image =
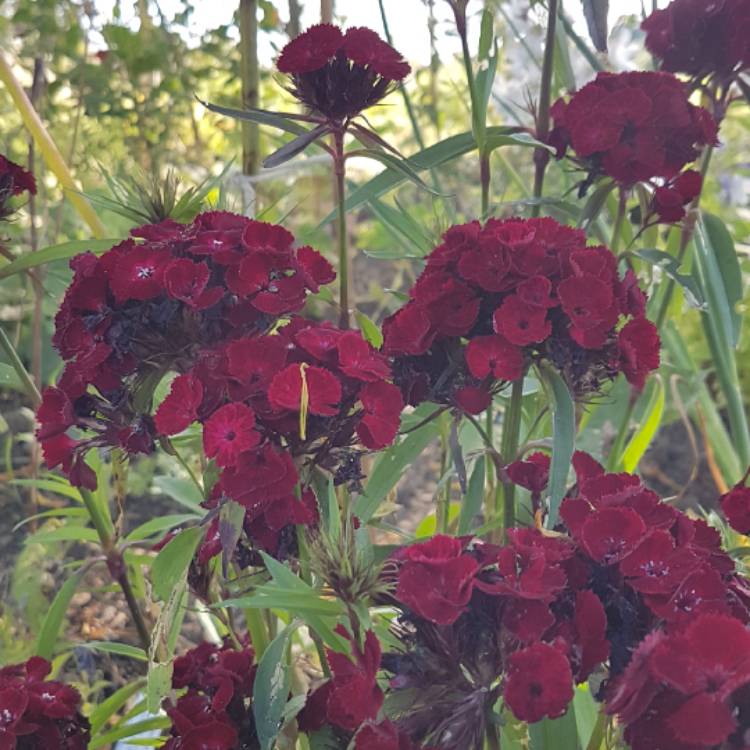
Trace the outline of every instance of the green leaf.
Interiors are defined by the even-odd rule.
[[[415,539],[423,539],[431,537],[437,532],[437,520],[436,513],[433,512],[424,517],[420,522],[414,532]],[[448,524],[454,522],[459,516],[461,509],[461,504],[456,502],[451,502],[448,508]]]
[[[262,164],[264,168],[269,169],[279,166],[290,160],[304,151],[307,147],[327,134],[331,132],[330,128],[327,124],[323,124],[298,136],[264,159]]]
[[[89,641],[80,645],[79,647],[127,657],[139,661],[147,661],[148,658],[146,652],[141,648],[128,644],[118,642],[106,641]]]
[[[661,268],[665,273],[683,288],[686,301],[692,306],[699,309],[704,309],[706,304],[700,286],[694,277],[683,274],[679,271],[680,263],[674,256],[661,250],[648,248],[635,252],[634,255],[653,266]]]
[[[574,405],[568,387],[557,371],[548,365],[540,369],[540,377],[546,389],[552,412],[553,432],[553,444],[549,482],[550,505],[547,520],[547,528],[553,528],[557,522],[559,508],[566,491],[568,474],[574,450],[576,429]]]
[[[0,363],[0,387],[13,390],[22,393],[26,393],[26,386],[21,380],[16,370],[11,365],[4,363]]]
[[[109,719],[117,713],[130,699],[134,695],[143,689],[145,685],[145,680],[140,679],[136,679],[131,682],[118,689],[118,690],[96,706],[89,715],[92,737],[96,737]]]
[[[743,276],[733,238],[723,221],[718,216],[703,212],[702,217],[702,222],[705,238],[714,256],[729,311],[730,326],[729,331],[731,344],[736,347],[738,343],[742,318],[736,306],[743,300]]]
[[[582,0],[584,14],[587,24],[590,38],[595,48],[600,52],[607,52],[609,0]]]
[[[435,190],[426,183],[418,174],[416,169],[412,166],[408,160],[391,153],[375,149],[358,149],[348,153],[347,157],[358,156],[376,161],[382,164],[390,170],[413,182],[420,188],[437,196],[444,196],[448,195]]]
[[[439,434],[439,427],[436,420],[432,420],[406,435],[399,442],[380,452],[375,461],[364,491],[356,500],[354,506],[354,513],[363,523],[367,523],[375,514],[381,503],[396,485],[403,474],[422,452]],[[414,411],[425,418],[436,409],[434,404],[424,404]]]
[[[308,133],[308,129],[298,124],[286,114],[255,108],[249,108],[245,110],[239,110],[210,103],[197,99],[200,103],[212,112],[245,121],[249,121],[268,126],[296,135],[303,135]]]
[[[610,195],[617,185],[613,180],[606,180],[597,186],[588,198],[581,211],[578,220],[578,226],[585,230],[598,218]]]
[[[219,536],[222,552],[222,569],[225,579],[228,574],[228,567],[242,533],[246,511],[245,507],[231,500],[222,504],[219,514]]]
[[[0,279],[6,278],[17,273],[31,269],[54,261],[63,260],[88,251],[101,255],[121,240],[115,239],[92,239],[90,240],[75,240],[48,247],[32,253],[27,253],[0,267]]]
[[[700,313],[720,386],[726,400],[731,433],[741,464],[750,465],[750,431],[740,386],[735,350],[737,337],[739,333],[739,318],[735,309],[737,288],[736,283],[728,278],[733,263],[728,259],[728,249],[725,236],[715,220],[710,233],[704,221],[699,221],[695,235],[695,272],[707,303],[707,310]]]
[[[481,456],[476,461],[473,468],[469,482],[467,492],[462,502],[458,525],[458,535],[463,535],[468,533],[472,528],[472,523],[475,517],[481,512],[482,504],[484,499],[485,481],[485,468],[486,460],[485,456]]]
[[[39,490],[59,494],[74,500],[82,504],[81,494],[78,488],[73,487],[67,480],[54,478],[49,479],[18,479],[12,480],[11,484],[16,486],[27,487],[34,487]]]
[[[188,567],[203,536],[205,530],[199,527],[185,529],[180,532],[159,552],[152,565],[152,577],[154,593],[161,599],[166,601],[179,582],[186,576]]]
[[[159,476],[154,479],[154,486],[161,492],[169,496],[179,504],[190,509],[199,512],[202,516],[206,511],[200,506],[204,499],[198,487],[191,480],[176,477],[166,476]]]
[[[88,750],[98,750],[99,748],[112,747],[118,740],[134,736],[150,730],[165,729],[171,726],[171,719],[162,716],[126,724],[122,724],[115,729],[92,739],[88,746]]]
[[[417,172],[437,167],[476,149],[476,143],[472,132],[464,132],[441,141],[421,151],[409,158],[409,163],[412,169]],[[375,197],[379,197],[403,182],[406,178],[396,170],[388,168],[360,187],[351,192],[346,201],[346,211],[352,211]],[[546,147],[527,134],[514,127],[489,127],[486,132],[487,146],[491,150],[500,146],[513,144],[523,146]],[[321,227],[334,220],[337,212],[333,211],[321,223]]]
[[[83,571],[79,570],[68,578],[57,593],[46,615],[38,637],[35,652],[37,656],[50,660],[53,656],[58,637],[71,599],[80,583],[83,576]]]
[[[576,687],[573,702],[573,709],[575,713],[575,719],[579,741],[582,748],[587,748],[598,720],[601,705],[596,702],[587,683]]]
[[[665,405],[665,391],[662,380],[658,376],[652,380],[653,384],[649,400],[639,426],[624,451],[620,462],[626,472],[633,473],[637,467],[641,459],[650,445],[661,423]]]
[[[383,343],[383,335],[381,331],[378,327],[369,317],[359,310],[355,310],[355,316],[361,332],[367,342],[376,349],[380,349]]]
[[[163,663],[151,662],[148,669],[146,693],[146,705],[148,713],[155,713],[159,710],[162,701],[172,688],[173,661]]]
[[[125,538],[125,542],[141,541],[151,536],[191,521],[199,520],[200,516],[193,514],[174,514],[154,518],[140,525],[131,531]]]
[[[99,543],[99,537],[97,533],[94,529],[82,526],[66,525],[58,528],[47,531],[43,530],[36,533],[27,539],[27,543],[32,543],[47,544],[52,542],[69,541],[85,541],[95,543]]]
[[[572,701],[565,715],[557,719],[546,718],[538,722],[529,725],[529,750],[569,750],[576,750],[580,747],[573,705]]]
[[[257,669],[254,681],[252,706],[254,719],[261,750],[271,750],[281,727],[281,720],[290,690],[291,675],[287,659],[287,653],[292,635],[300,623],[295,621],[286,626],[274,639],[263,654]]]

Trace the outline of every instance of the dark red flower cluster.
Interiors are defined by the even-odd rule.
[[[345,34],[339,27],[329,24],[319,24],[311,27],[284,47],[277,62],[278,70],[290,77],[290,92],[315,115],[320,115],[331,121],[342,122],[379,102],[400,81],[410,73],[410,67],[400,54],[369,28],[362,27],[350,28]]]
[[[599,73],[596,79],[574,93],[568,101],[560,97],[551,110],[555,126],[550,135],[550,142],[557,150],[558,159],[572,149],[577,163],[589,174],[584,186],[600,175],[607,175],[626,189],[640,182],[650,185],[655,192],[651,210],[663,221],[674,221],[684,216],[684,206],[700,192],[701,178],[697,172],[690,171],[680,174],[685,166],[696,159],[702,147],[717,143],[717,125],[708,111],[689,103],[686,86],[671,73],[649,72]]]
[[[655,11],[643,21],[642,28],[646,33],[645,45],[651,53],[661,61],[661,68],[666,71],[688,74],[699,82],[709,76],[718,78],[723,83],[729,82],[735,74],[750,67],[750,5],[744,0],[718,0],[710,2],[703,0],[673,0],[666,8]]]
[[[329,324],[295,318],[272,333],[239,337],[211,350],[203,350],[191,370],[178,376],[154,417],[157,434],[170,435],[181,431],[195,421],[203,422],[203,451],[222,469],[218,482],[214,485],[209,507],[214,507],[227,497],[246,507],[245,530],[256,545],[274,554],[288,525],[316,522],[317,506],[311,490],[303,490],[298,497],[298,485],[306,486],[312,465],[333,472],[335,483],[357,482],[361,476],[357,460],[360,454],[350,446],[357,441],[369,449],[381,449],[395,439],[403,402],[398,388],[384,379],[390,377],[390,363],[355,331],[344,331]],[[218,518],[211,523],[200,557],[204,561],[221,551]]]
[[[631,383],[641,389],[646,375],[659,365],[659,341],[654,327],[645,319],[645,297],[631,271],[620,279],[615,256],[604,246],[587,246],[585,233],[548,219],[489,219],[483,227],[478,221],[452,227],[428,257],[426,267],[411,290],[409,302],[384,322],[385,351],[395,357],[394,373],[409,403],[415,404],[425,400],[456,405],[473,414],[485,409],[498,385],[521,378],[532,361],[546,359],[555,365],[578,394],[591,392],[622,370]]]
[[[10,750],[86,750],[90,739],[89,721],[80,714],[81,696],[74,688],[59,681],[47,681],[52,666],[47,660],[37,657],[33,657],[24,663],[0,668],[0,749]]]
[[[743,749],[747,747],[747,734],[750,729],[750,632],[745,621],[727,615],[707,613],[692,618],[683,631],[675,633],[660,629],[648,636],[635,652],[624,674],[613,686],[608,703],[608,712],[617,714],[626,727],[625,737],[633,750],[659,750],[666,748],[693,750],[718,747]]]
[[[39,437],[49,467],[61,466],[75,484],[93,488],[96,479],[82,458],[85,451],[94,446],[117,446],[130,453],[152,451],[156,429],[148,411],[154,387],[167,372],[188,370],[203,349],[223,340],[268,330],[283,315],[302,309],[307,293],[334,279],[333,268],[310,247],[294,248],[294,237],[283,228],[221,211],[202,214],[187,226],[169,220],[132,231],[131,237],[99,257],[87,252],[70,261],[75,274],[56,317],[56,329],[53,342],[67,364],[56,388],[46,390],[39,414]],[[68,434],[72,428],[90,433],[81,439]]]
[[[669,750],[716,746],[729,739],[731,747],[744,748],[741,738],[750,727],[750,629],[750,588],[735,570],[734,562],[721,548],[720,535],[701,520],[694,520],[663,502],[631,474],[609,474],[585,453],[573,456],[578,481],[561,505],[561,526],[553,533],[531,528],[508,530],[506,544],[500,547],[442,535],[400,550],[393,557],[399,569],[393,596],[403,615],[394,630],[404,644],[404,652],[384,657],[384,668],[394,673],[391,690],[420,688],[425,697],[395,719],[412,739],[440,746],[445,716],[467,715],[462,746],[473,747],[470,727],[483,721],[484,712],[498,697],[493,687],[501,676],[503,699],[517,718],[529,723],[564,714],[576,685],[597,671],[605,678],[599,696],[626,726],[626,738],[635,750]],[[540,454],[506,467],[507,474],[540,496],[548,480],[549,464]]]
[[[253,649],[236,650],[229,643],[220,647],[207,642],[203,642],[175,661],[172,682],[173,690],[187,690],[175,703],[167,702],[166,711],[172,722],[170,737],[164,746],[166,750],[235,750],[258,745],[252,710],[249,705],[252,694],[255,672]]]

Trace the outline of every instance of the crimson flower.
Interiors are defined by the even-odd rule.
[[[415,614],[437,624],[452,624],[465,610],[472,595],[474,580],[479,567],[475,559],[463,551],[463,544],[459,539],[442,535],[437,535],[428,541],[411,545],[398,551],[395,557],[400,563],[397,588],[395,594],[396,599],[411,609]]]
[[[372,30],[362,27],[351,28],[345,34],[339,27],[329,24],[320,24],[311,27],[284,47],[277,61],[278,71],[289,76],[290,92],[314,114],[332,121],[342,121],[354,117],[365,109],[376,104],[391,91],[394,86],[409,74],[410,68],[399,53],[385,42]]]
[[[741,485],[737,485],[727,493],[721,496],[720,501],[721,510],[732,528],[739,533],[748,535],[750,532],[750,488]]]
[[[673,178],[687,164],[695,160],[701,147],[716,143],[717,125],[707,111],[690,103],[684,86],[673,74],[654,72],[628,72],[619,74],[599,73],[596,79],[575,93],[568,102],[560,98],[551,109],[555,124],[551,139],[561,157],[569,147],[590,171],[606,174],[626,187],[655,178]]]
[[[634,318],[625,325],[618,334],[617,342],[620,360],[620,366],[629,382],[636,388],[640,390],[644,387],[647,375],[658,368],[660,364],[660,341],[658,333],[654,325],[645,318]]]
[[[17,164],[0,154],[0,220],[5,218],[12,213],[12,209],[7,205],[11,197],[19,195],[24,192],[28,192],[32,195],[36,195],[36,183],[32,174]]]
[[[185,374],[179,376],[172,382],[170,392],[156,411],[154,419],[157,430],[163,435],[171,435],[181,432],[196,420],[198,416],[198,411],[203,399],[203,387],[200,381],[192,374]],[[44,422],[43,417],[38,414],[39,421]]]
[[[563,715],[573,697],[573,677],[569,661],[558,649],[545,643],[536,643],[511,655],[503,694],[506,702],[513,713],[519,720],[531,723],[539,721],[544,717],[555,718]]]
[[[530,364],[543,359],[558,367],[576,394],[590,393],[623,369],[629,381],[638,384],[655,363],[653,347],[659,336],[645,317],[645,299],[632,272],[620,277],[615,256],[605,247],[588,247],[585,234],[549,219],[489,219],[483,226],[477,222],[451,227],[428,257],[426,266],[410,293],[409,302],[384,321],[384,352],[394,357],[394,380],[401,388],[407,402],[415,405],[425,400],[454,406],[473,414],[485,409],[493,394],[524,374]],[[623,331],[618,344],[618,331],[624,322]]]
[[[363,648],[359,646],[342,626],[337,626],[337,632],[352,643],[352,657],[328,650],[327,657],[333,677],[311,693],[300,716],[300,726],[305,732],[319,729],[326,723],[354,733],[364,722],[375,720],[383,702],[383,694],[376,682],[376,676],[380,666],[381,656],[380,644],[373,631],[369,630],[365,634]]]
[[[173,689],[188,689],[174,704],[167,700],[165,707],[172,724],[169,738],[165,746],[169,750],[230,750],[257,742],[253,724],[246,721],[255,676],[254,653],[249,647],[238,651],[226,642],[220,647],[205,641],[175,660],[172,681]]]
[[[750,9],[744,0],[721,0],[707,3],[702,0],[674,0],[665,8],[656,10],[642,22],[642,28],[646,33],[645,45],[651,53],[661,61],[661,69],[675,73],[685,73],[699,81],[708,76],[718,77],[723,82],[728,82],[737,72],[750,68]]]
[[[251,408],[242,403],[230,403],[220,408],[211,415],[204,425],[203,434],[204,449],[207,456],[216,459],[217,464],[222,467],[234,465],[241,454],[255,447],[259,444],[261,437],[255,428],[255,414]]]
[[[11,750],[26,748],[54,748],[58,750],[86,750],[90,739],[89,721],[80,714],[81,696],[74,688],[62,682],[46,680],[52,668],[48,661],[39,657],[33,657],[26,662],[0,668],[0,748]]]
[[[303,392],[308,405],[309,412],[314,415],[329,416],[336,414],[341,397],[341,384],[331,372],[323,368],[301,364],[293,364],[284,369],[274,377],[268,391],[268,399],[273,407],[300,412],[303,407]]]

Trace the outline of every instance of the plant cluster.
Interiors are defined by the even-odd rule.
[[[659,71],[604,74],[552,105],[548,46],[534,132],[503,131],[492,138],[533,147],[536,176],[530,217],[489,211],[490,132],[477,113],[492,84],[491,15],[482,35],[483,68],[476,75],[465,53],[483,201],[482,219],[452,225],[430,253],[401,305],[378,326],[359,314],[362,331],[350,328],[345,165],[349,155],[376,157],[393,174],[425,186],[414,167],[361,120],[363,113],[397,88],[411,70],[400,54],[370,29],[316,25],[286,45],[277,64],[305,115],[247,110],[238,117],[282,124],[295,137],[267,160],[278,165],[315,143],[330,154],[336,179],[338,268],[284,227],[217,210],[142,225],[104,253],[86,252],[70,260],[73,276],[55,319],[54,344],[65,365],[56,383],[39,394],[37,436],[48,468],[61,468],[98,534],[110,576],[121,587],[138,628],[149,673],[144,684],[148,711],[163,709],[166,750],[269,750],[281,746],[328,750],[493,750],[510,746],[518,722],[530,738],[573,720],[582,694],[598,718],[576,741],[592,750],[624,742],[633,750],[745,750],[750,744],[750,586],[728,540],[750,533],[749,477],[725,483],[711,524],[662,498],[631,471],[618,472],[633,408],[659,368],[663,317],[653,314],[634,251],[618,249],[628,197],[638,194],[637,236],[657,223],[683,222],[678,259],[691,247],[704,174],[688,167],[701,157],[705,169],[734,88],[749,65],[747,2],[676,0],[644,21],[648,49],[664,63]],[[62,682],[47,680],[51,663],[36,656],[23,664],[0,669],[0,750],[84,750],[91,736],[79,693]],[[101,498],[106,488],[91,459],[94,450],[111,457],[115,485],[122,485],[127,460],[159,451],[176,458],[200,495],[189,515],[124,534]],[[441,473],[435,513],[405,545],[382,544],[377,509],[405,467],[434,436],[442,438]],[[611,243],[589,240],[590,215],[575,228],[541,213],[544,176],[550,151],[584,174],[578,197],[594,185],[603,206],[612,189],[619,193]],[[629,403],[607,467],[575,447],[576,429],[621,375]],[[180,611],[191,595],[222,636],[173,658]],[[708,277],[716,260],[698,252],[704,318],[718,359],[729,344],[734,310],[715,313]],[[12,197],[36,190],[32,175],[0,156],[0,213],[4,218]],[[329,298],[333,281],[339,281],[338,325],[323,318],[312,297]],[[128,578],[139,546],[154,579],[134,589]],[[467,52],[467,0],[451,0],[459,34]],[[163,600],[153,629],[147,628],[138,597]],[[450,515],[454,475],[461,493],[459,514]],[[550,0],[549,40],[554,46],[557,3]],[[661,310],[670,307],[673,284],[659,298]],[[689,101],[703,87],[707,109]],[[683,280],[670,255],[670,283]],[[345,138],[359,141],[365,150],[346,150]],[[739,422],[728,396],[733,438]],[[722,49],[703,49],[716,36]],[[548,425],[552,439],[535,439]]]

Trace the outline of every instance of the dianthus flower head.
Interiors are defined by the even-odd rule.
[[[750,488],[741,484],[736,486],[722,496],[719,501],[722,512],[733,529],[741,534],[750,535]]]
[[[666,8],[656,10],[643,21],[642,28],[646,33],[645,47],[660,61],[661,70],[689,75],[698,83],[709,77],[715,78],[726,85],[737,73],[750,68],[750,6],[743,0],[718,0],[710,2],[703,0],[673,0]]]
[[[394,357],[394,377],[410,404],[426,400],[450,404],[473,414],[484,409],[493,393],[522,376],[531,364],[546,360],[560,370],[573,391],[579,395],[594,392],[621,370],[632,384],[641,388],[646,374],[658,366],[658,336],[654,327],[644,316],[645,298],[631,272],[620,277],[615,256],[604,246],[588,246],[584,233],[548,218],[526,219],[488,220],[484,226],[477,222],[451,227],[427,259],[427,265],[410,292],[408,303],[384,322],[384,351]]]
[[[0,153],[0,220],[4,220],[12,214],[14,210],[10,203],[10,199],[25,192],[36,195],[36,183],[32,174],[19,165],[11,161]]]
[[[289,77],[291,93],[315,115],[337,123],[348,120],[383,99],[397,83],[403,80],[410,72],[410,67],[399,53],[384,41],[372,30],[364,27],[353,27],[344,33],[338,26],[318,23],[288,43],[283,49],[277,61],[278,70]]]
[[[648,217],[669,223],[678,220],[685,214],[684,206],[700,192],[701,180],[699,172],[682,170],[697,158],[703,148],[717,143],[717,124],[709,111],[690,103],[686,86],[670,72],[627,72],[623,73],[599,73],[595,79],[573,94],[568,100],[560,97],[550,110],[555,123],[549,139],[560,159],[572,150],[572,159],[588,176],[582,183],[582,190],[599,176],[607,176],[626,190],[638,183],[648,184],[654,193]]]
[[[255,221],[227,212],[206,212],[185,225],[169,220],[133,229],[130,237],[99,257],[87,252],[71,260],[74,276],[56,316],[53,342],[66,364],[57,386],[45,392],[39,415],[39,437],[49,467],[60,465],[76,485],[94,488],[96,479],[82,457],[90,447],[118,447],[131,454],[153,452],[156,437],[177,434],[196,421],[207,423],[205,446],[209,456],[223,466],[231,465],[241,453],[257,446],[262,436],[253,430],[252,404],[241,403],[246,395],[231,372],[226,346],[232,340],[251,340],[243,363],[249,376],[263,366],[274,368],[274,357],[256,356],[260,338],[281,321],[303,308],[307,296],[335,278],[332,266],[311,247],[295,247],[293,235],[281,226]],[[179,373],[167,397],[153,416],[148,409],[156,382],[169,371]],[[286,361],[286,343],[279,339],[266,347]],[[389,374],[387,365],[377,362],[367,381]],[[242,354],[234,348],[234,362],[240,362]],[[270,382],[255,386],[265,392]],[[229,398],[230,391],[238,391],[239,398]],[[67,431],[75,429],[80,433],[75,438]],[[218,352],[217,342],[228,342]]]
[[[76,689],[60,681],[50,681],[46,679],[52,669],[50,663],[39,657],[33,657],[24,663],[0,668],[0,748],[55,748],[59,750],[86,750],[90,739],[89,722],[80,712],[82,698]]]
[[[232,750],[257,743],[254,725],[246,720],[255,677],[254,654],[251,648],[238,650],[226,643],[221,646],[204,642],[175,660],[172,681],[172,689],[187,691],[174,703],[166,701],[166,712],[172,722],[169,738],[164,746],[169,750]]]

